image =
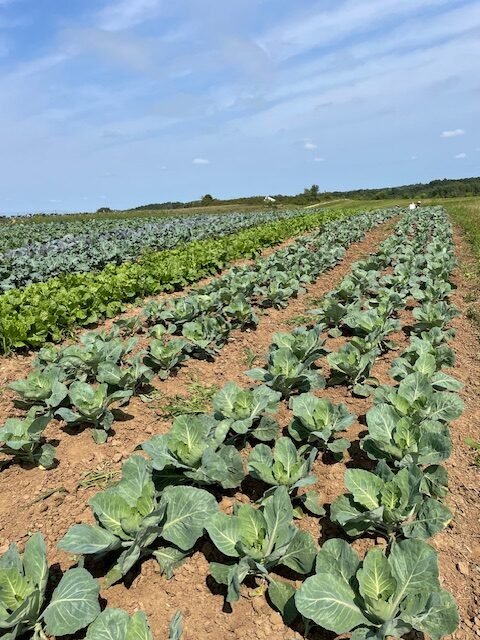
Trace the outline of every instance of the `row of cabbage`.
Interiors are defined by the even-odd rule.
[[[62,549],[76,554],[115,559],[105,579],[105,587],[121,579],[141,559],[152,554],[167,577],[189,555],[206,530],[224,562],[211,562],[210,571],[215,580],[227,586],[227,599],[232,603],[240,597],[240,584],[249,576],[265,580],[271,600],[290,625],[301,614],[307,629],[313,622],[338,633],[352,631],[355,639],[399,637],[414,628],[438,639],[454,630],[458,618],[452,597],[439,586],[436,553],[424,540],[441,528],[451,516],[439,501],[446,493],[446,474],[438,464],[448,456],[448,447],[438,446],[436,432],[445,434],[445,423],[461,412],[461,403],[448,389],[459,385],[440,371],[453,357],[446,342],[452,335],[445,329],[453,312],[448,305],[448,274],[452,265],[447,226],[441,212],[431,212],[431,219],[411,217],[397,226],[397,233],[374,258],[359,264],[320,308],[322,325],[274,336],[266,367],[248,373],[263,384],[247,390],[230,383],[214,398],[214,414],[176,418],[169,434],[156,436],[141,446],[151,459],[133,455],[124,465],[120,483],[89,500],[97,525],[74,525],[59,544]],[[341,379],[359,393],[373,392],[376,406],[367,413],[368,435],[361,445],[378,464],[374,474],[360,469],[348,469],[345,483],[352,494],[336,499],[329,517],[343,526],[348,535],[356,536],[370,530],[386,537],[389,546],[371,548],[362,562],[345,540],[328,540],[318,553],[313,538],[293,523],[301,508],[321,516],[324,512],[315,493],[302,490],[316,481],[310,471],[320,448],[340,457],[348,442],[335,436],[355,420],[344,407],[305,392],[326,385],[316,362],[327,353],[321,335],[330,323],[330,332],[351,334],[348,344],[374,358],[393,345],[385,338],[399,327],[388,322],[412,295],[422,304],[414,310],[415,319],[410,346],[394,364],[392,373],[401,380],[399,387],[378,386],[370,376],[361,384],[353,373]],[[238,487],[245,476],[240,448],[251,438],[270,443],[280,434],[274,416],[281,398],[289,398],[293,416],[287,436],[279,438],[272,449],[264,443],[255,445],[247,460],[248,473],[267,489],[257,505],[237,504],[231,516],[217,510],[218,490]],[[271,571],[282,565],[301,575],[309,575],[315,563],[315,575],[307,578],[297,593],[292,585],[272,577]],[[328,318],[326,311],[335,299],[347,309],[335,322]],[[378,420],[389,413],[395,425],[378,430]],[[332,371],[338,371],[338,352],[326,355]],[[367,332],[365,321],[375,312],[378,325]],[[394,268],[390,275],[381,275],[379,269]],[[439,346],[444,358],[434,359]]]
[[[26,224],[9,225],[0,238],[0,247],[22,241],[22,245],[5,251],[0,256],[0,291],[19,288],[64,274],[102,270],[108,263],[118,264],[137,260],[144,252],[166,250],[191,241],[222,237],[255,226],[280,220],[286,220],[304,215],[304,210],[298,210],[251,213],[234,213],[226,215],[203,215],[168,218],[143,218],[118,221],[108,220],[93,220],[89,222]],[[42,239],[38,240],[39,232]]]
[[[373,394],[374,406],[366,414],[367,435],[360,440],[361,447],[377,465],[373,472],[349,467],[345,474],[346,493],[331,504],[330,519],[341,526],[348,536],[357,537],[366,534],[386,537],[387,549],[373,547],[361,561],[345,540],[331,539],[324,544],[316,559],[315,575],[307,579],[297,593],[289,584],[275,585],[270,596],[277,606],[289,615],[301,614],[307,620],[338,633],[351,632],[354,639],[402,637],[414,628],[435,640],[453,632],[458,624],[458,615],[453,598],[440,587],[436,552],[424,541],[443,529],[453,517],[443,501],[447,493],[447,473],[441,463],[450,456],[451,440],[448,422],[461,415],[463,404],[455,392],[462,386],[454,379],[441,369],[454,363],[454,355],[448,343],[454,333],[447,326],[456,312],[448,302],[451,286],[448,281],[454,262],[450,227],[442,210],[431,210],[428,218],[419,219],[416,237],[405,244],[389,248],[389,261],[377,255],[360,266],[367,273],[355,283],[358,269],[323,303],[320,313],[323,320],[329,320],[333,333],[354,333],[350,341],[335,354],[329,354],[328,359],[334,373],[346,374],[354,392]],[[421,303],[413,311],[410,344],[393,363],[390,375],[399,382],[398,386],[381,385],[369,375],[374,358],[393,346],[387,337],[400,327],[392,318],[395,309],[404,307],[410,296]],[[432,234],[425,251],[418,241],[425,233]],[[378,268],[393,265],[394,271],[380,278]],[[358,352],[366,357],[364,370]],[[358,301],[366,294],[363,307]],[[329,315],[334,308],[336,319]]]
[[[230,212],[226,214],[217,214],[213,213],[197,215],[189,213],[165,216],[142,216],[117,219],[99,218],[95,217],[90,220],[71,220],[67,217],[57,220],[30,221],[23,222],[18,218],[8,224],[3,225],[0,241],[0,253],[5,254],[14,249],[22,247],[26,248],[35,246],[39,247],[52,241],[65,239],[69,240],[77,238],[82,240],[92,235],[106,237],[126,229],[136,232],[144,227],[149,228],[158,225],[165,225],[167,235],[171,235],[171,224],[187,225],[193,229],[197,227],[203,231],[204,223],[208,226],[223,225],[223,218],[231,220],[231,227],[238,223],[241,227],[249,218],[256,220],[255,224],[287,218],[300,214],[301,209],[293,210],[279,210],[251,212]]]
[[[145,254],[139,260],[118,265],[111,263],[99,272],[78,273],[68,274],[19,289],[13,289],[0,296],[0,350],[6,351],[14,348],[39,347],[49,341],[58,342],[78,327],[97,323],[101,318],[114,317],[125,308],[125,303],[135,303],[141,298],[179,289],[206,276],[216,273],[236,259],[253,257],[263,248],[277,244],[285,239],[317,228],[323,223],[350,215],[346,210],[333,212],[313,213],[262,224],[222,238],[193,241],[173,249]]]
[[[328,223],[316,234],[300,238],[292,244],[253,264],[231,269],[228,273],[186,296],[147,303],[141,313],[128,319],[117,321],[112,330],[84,333],[79,343],[62,348],[46,347],[39,351],[32,373],[25,379],[12,383],[10,387],[18,393],[17,405],[29,411],[26,418],[9,419],[0,431],[1,451],[20,460],[48,467],[53,466],[55,453],[53,445],[43,442],[42,433],[54,416],[65,421],[68,427],[90,424],[95,442],[105,442],[114,419],[113,406],[124,406],[134,394],[144,393],[155,376],[165,379],[188,358],[212,359],[225,344],[232,330],[256,327],[255,307],[285,307],[290,298],[302,291],[302,285],[311,282],[342,259],[348,245],[362,238],[367,230],[391,217],[391,212],[363,213],[344,221]],[[148,331],[146,349],[137,350],[137,337],[123,338],[124,333],[142,333]]]

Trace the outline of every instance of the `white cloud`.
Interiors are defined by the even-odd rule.
[[[416,155],[412,155],[411,158],[411,160],[416,160],[417,158],[417,156]]]
[[[198,158],[193,159],[193,164],[200,165],[208,165],[210,160],[203,158],[200,157]]]
[[[315,143],[309,142],[307,142],[304,144],[304,148],[307,150],[313,150],[317,148],[317,146]]]
[[[464,159],[468,156],[467,155],[466,153],[458,153],[460,154],[455,155],[455,159]]]
[[[465,133],[464,129],[458,128],[456,129],[450,130],[446,130],[441,133],[441,137],[443,138],[447,138],[463,136]]]
[[[323,157],[315,157],[314,160],[316,162],[325,162],[325,158]]]
[[[156,16],[160,8],[161,4],[160,0],[119,0],[109,5],[98,14],[100,28],[107,31],[119,31],[131,28],[148,20]]]

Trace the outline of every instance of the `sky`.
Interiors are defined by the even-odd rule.
[[[480,176],[480,2],[473,0],[174,0],[0,0],[0,213],[43,211],[90,211],[102,206],[124,208],[154,202],[198,199],[207,192],[218,198],[261,194],[298,193],[315,182],[322,191],[405,184],[440,178]]]

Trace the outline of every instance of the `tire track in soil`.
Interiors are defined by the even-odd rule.
[[[110,463],[113,469],[120,469],[122,460],[132,453],[136,445],[156,433],[166,433],[171,421],[158,419],[151,406],[134,397],[127,410],[131,417],[127,422],[115,423],[116,433],[104,446],[94,445],[88,430],[70,437],[57,427],[49,428],[49,436],[60,440],[58,448],[59,467],[49,472],[12,466],[0,473],[0,543],[3,547],[9,542],[25,543],[25,531],[43,531],[47,541],[50,563],[59,562],[64,569],[72,563],[66,554],[56,551],[55,545],[74,522],[93,522],[86,502],[98,489],[76,490],[77,482],[87,470]],[[214,636],[219,639],[276,638],[289,640],[301,636],[284,626],[279,614],[273,611],[262,597],[242,598],[231,614],[223,613],[223,596],[213,586],[214,596],[204,580],[209,570],[205,556],[211,556],[211,543],[205,542],[201,553],[197,553],[177,571],[173,580],[168,581],[157,574],[155,560],[146,560],[130,585],[116,585],[107,591],[109,606],[121,606],[132,612],[140,607],[149,615],[157,638],[167,637],[168,620],[178,607],[184,611],[186,640],[197,638],[201,640]],[[247,347],[262,357],[270,345],[272,333],[281,330],[288,331],[292,328],[288,321],[312,307],[311,299],[320,297],[335,287],[350,270],[352,263],[377,250],[379,244],[391,233],[396,220],[392,220],[367,233],[364,240],[349,247],[343,261],[307,288],[307,293],[292,300],[286,310],[270,310],[261,317],[256,331],[248,332],[235,331],[214,362],[189,360],[176,376],[158,384],[164,394],[186,393],[193,374],[205,385],[214,384],[221,386],[230,379],[244,386],[250,384],[245,372],[244,351]],[[315,470],[318,474],[320,495],[327,503],[343,491],[344,465],[327,465],[318,460]],[[337,387],[318,392],[336,402],[345,401],[352,412],[360,415],[365,413],[369,400],[352,398],[347,388]],[[44,490],[64,486],[67,493],[59,493],[30,507],[25,505]],[[300,523],[318,539],[319,527],[317,518],[306,518]],[[282,427],[288,424],[290,412],[284,407],[279,415]],[[359,423],[350,429],[349,436],[354,441],[363,427]],[[234,499],[224,497],[221,507],[228,511]],[[15,487],[17,510],[12,514],[12,488]],[[339,341],[329,340],[329,348],[338,348]],[[235,499],[248,500],[243,494],[237,493]]]

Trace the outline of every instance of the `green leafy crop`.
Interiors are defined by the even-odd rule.
[[[344,540],[332,539],[324,544],[317,557],[316,574],[305,581],[295,596],[295,603],[298,610],[305,618],[328,630],[341,634],[352,631],[352,640],[385,640],[389,637],[402,638],[413,629],[425,634],[433,640],[439,640],[456,630],[459,620],[456,605],[451,595],[440,588],[436,553],[428,544],[419,540],[407,540],[394,544],[388,557],[380,548],[370,549],[362,562],[353,550]]]

